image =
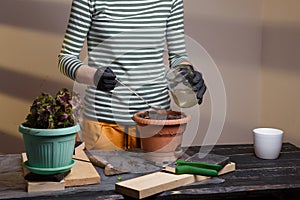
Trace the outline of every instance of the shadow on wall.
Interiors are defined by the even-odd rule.
[[[0,130],[0,135],[1,141],[5,141],[6,142],[2,142],[0,146],[0,154],[17,153],[24,152],[25,150],[24,143],[22,138],[17,138],[11,135],[8,135],[3,132],[5,131]]]
[[[47,34],[60,35],[64,34],[66,26],[66,21],[68,20],[71,0],[0,0],[0,26],[2,27],[8,26],[34,30],[31,32],[43,32]],[[73,82],[71,81],[67,83],[68,79],[61,74],[61,79],[58,77],[54,80],[47,75],[37,76],[30,74],[30,68],[27,73],[22,73],[16,70],[10,70],[10,66],[5,66],[3,63],[0,67],[0,94],[9,99],[14,98],[20,102],[24,101],[28,102],[32,102],[35,97],[42,91],[48,92],[54,94],[62,87],[73,88]],[[15,116],[19,115],[18,111],[14,110],[14,114],[8,115],[4,112],[1,112],[1,117],[7,120],[5,120],[0,122],[0,139],[2,142],[0,148],[0,153],[19,153],[24,150],[22,139],[11,134],[10,132],[17,131]],[[2,107],[6,108],[11,105],[13,109],[16,109],[8,100],[4,103],[3,99],[1,99]],[[6,62],[6,57],[2,55],[0,58],[2,64],[2,58]],[[6,46],[2,46],[2,52],[6,52]],[[19,67],[24,69],[26,66],[19,65]],[[56,72],[58,74],[57,68],[53,68]],[[10,38],[2,38],[4,41]],[[21,32],[16,34],[23,34]],[[5,105],[7,103],[10,105]]]
[[[0,23],[10,25],[40,30],[43,31],[55,33],[60,33],[65,30],[65,23],[61,23],[61,19],[68,19],[69,15],[69,12],[65,12],[71,9],[70,8],[71,1],[67,1],[51,0],[48,1],[44,0],[0,0]],[[40,23],[44,21],[46,23]]]
[[[41,90],[49,93],[54,94],[62,87],[66,87],[72,91],[73,84],[69,83],[53,81],[50,79],[35,76],[27,74],[24,74],[13,71],[7,70],[0,66],[0,94],[4,94],[15,98],[24,101],[32,102],[35,97],[40,94]],[[23,140],[12,135],[7,134],[4,130],[0,130],[0,138],[2,142],[0,146],[0,154],[15,153],[19,153],[24,151],[24,147]],[[1,126],[5,126],[2,123]]]
[[[45,91],[49,93],[54,94],[62,87],[66,87],[71,90],[72,90],[73,86],[71,83],[67,84],[65,82],[61,82],[53,81],[50,79],[35,76],[27,74],[24,74],[13,71],[7,70],[0,66],[0,93],[15,97],[15,98],[25,100],[31,102],[34,100],[32,99],[41,93],[36,91]]]

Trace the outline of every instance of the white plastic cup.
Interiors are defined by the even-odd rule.
[[[255,154],[258,158],[265,159],[277,159],[279,156],[281,151],[283,139],[283,131],[279,129],[271,128],[257,128],[253,130],[254,148]]]

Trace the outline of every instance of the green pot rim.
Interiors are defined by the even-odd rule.
[[[39,136],[55,136],[66,135],[73,134],[79,131],[80,131],[80,126],[81,125],[77,124],[73,126],[64,128],[50,129],[44,129],[30,128],[22,125],[22,124],[20,125],[19,126],[19,132],[23,133],[24,134],[34,135]]]

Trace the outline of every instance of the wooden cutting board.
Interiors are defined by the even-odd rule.
[[[77,186],[93,184],[99,184],[100,182],[100,176],[92,164],[88,162],[85,162],[76,160],[76,164],[75,165],[71,170],[71,171],[62,181],[58,182],[52,182],[48,181],[38,182],[27,181],[27,192],[38,192],[53,191],[64,190],[66,186],[67,187],[72,186]],[[84,151],[80,149],[76,149],[75,154],[76,158],[78,158],[84,160],[88,160],[88,158]],[[30,172],[27,168],[23,166],[24,176],[24,177]],[[24,163],[27,159],[26,153],[22,153],[22,159]]]
[[[65,177],[64,182],[65,180],[65,185],[66,187],[73,186],[78,186],[92,184],[99,184],[100,182],[100,176],[96,170],[92,163],[76,160],[76,163],[71,172],[68,176]],[[78,158],[84,160],[89,160],[87,156],[83,150],[79,151],[77,151],[75,155],[77,159]]]
[[[186,185],[196,182],[203,181],[212,177],[199,175],[185,174],[177,175],[172,173],[162,172],[156,172],[150,174],[117,183],[115,185],[115,191],[126,196],[132,197],[137,199],[141,199],[169,190]],[[219,171],[219,175],[234,171],[235,169],[235,163],[231,162],[232,163],[226,164],[224,168]]]

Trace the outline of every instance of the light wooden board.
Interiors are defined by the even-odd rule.
[[[27,181],[27,192],[36,192],[53,191],[64,190],[66,186],[67,187],[72,186],[77,186],[93,184],[99,184],[100,182],[100,176],[92,164],[90,163],[76,160],[76,164],[75,165],[71,170],[71,171],[62,181],[58,182],[49,182],[51,181],[37,182]],[[78,150],[78,148],[75,152],[76,159],[77,158],[84,160],[88,160],[88,158],[83,150]],[[27,159],[26,153],[22,153],[22,159],[24,163]],[[25,177],[29,172],[29,170],[25,167],[23,167],[24,175]]]
[[[177,175],[172,173],[162,172],[156,172],[150,174],[117,183],[115,185],[115,191],[121,194],[138,199],[146,198],[155,194],[169,190],[186,185],[196,182],[206,180],[212,177],[199,175],[185,174]],[[235,170],[235,163],[228,163],[224,168],[220,170],[219,175],[230,172]]]
[[[63,180],[59,182],[45,182],[47,181],[41,182],[28,182],[27,187],[27,192],[30,193],[36,192],[53,191],[60,191],[65,189],[64,180]]]
[[[82,161],[76,160],[76,164],[71,171],[71,173],[67,176],[65,178],[65,185],[66,187],[71,186],[78,186],[92,184],[99,184],[100,182],[100,176],[93,165],[91,163]],[[83,150],[79,151],[77,151],[75,157],[84,160],[89,160],[87,156]]]
[[[160,172],[156,172],[154,173],[153,173],[136,178],[121,182],[115,184],[115,188],[116,192],[120,193],[127,196],[135,198],[140,199],[156,194],[160,192],[169,190],[178,187],[188,184],[193,183],[194,181],[194,177],[186,174],[176,175],[170,173]]]
[[[65,188],[64,180],[63,180],[59,182],[43,181],[36,182],[28,181],[27,182],[27,192],[29,193],[34,192],[51,191],[57,191],[64,190]],[[23,166],[23,169],[24,177],[30,172],[27,168]],[[21,156],[22,156],[22,160],[23,162],[27,161],[27,158],[26,153],[22,153]]]

